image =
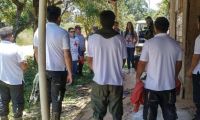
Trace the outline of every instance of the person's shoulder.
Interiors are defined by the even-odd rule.
[[[196,39],[198,41],[200,41],[200,34],[199,34]]]
[[[67,30],[65,30],[65,29],[58,26],[58,30],[63,34],[68,34]]]
[[[100,35],[95,33],[93,34],[88,37],[88,40],[92,39],[96,39],[100,37]]]

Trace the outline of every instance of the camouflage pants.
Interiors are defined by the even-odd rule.
[[[123,110],[123,104],[122,100],[123,94],[123,86],[105,85],[99,85],[95,83],[94,83],[92,88],[91,99],[91,103],[93,111],[93,118],[96,120],[103,120],[103,119],[107,112],[107,107],[109,107],[109,110],[113,117],[113,120],[122,120]]]

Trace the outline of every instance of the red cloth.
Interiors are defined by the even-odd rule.
[[[84,64],[84,56],[79,56],[79,64]]]
[[[130,99],[132,104],[134,105],[134,109],[133,110],[134,112],[138,112],[140,104],[144,104],[144,97],[143,99],[144,91],[144,83],[142,81],[138,81],[140,82],[137,82],[135,87],[132,92]]]
[[[144,83],[142,81],[138,81],[140,82],[137,82],[135,87],[132,92],[130,99],[132,104],[134,105],[134,109],[133,110],[134,112],[138,112],[139,108],[140,105],[143,104],[144,104],[144,97],[143,99],[144,91]],[[176,81],[176,94],[179,94],[180,92],[181,85],[181,81],[179,79],[177,80]]]

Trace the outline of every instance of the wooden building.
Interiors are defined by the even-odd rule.
[[[197,17],[200,16],[200,0],[170,0],[170,4],[169,8],[170,12],[170,35],[178,41],[179,41],[182,46],[184,52],[183,59],[183,66],[180,77],[182,81],[183,88],[182,89],[181,96],[182,98],[191,99],[192,97],[192,80],[189,79],[186,74],[188,69],[189,69],[191,63],[192,53],[193,55],[194,44],[195,40],[199,33],[197,26]]]

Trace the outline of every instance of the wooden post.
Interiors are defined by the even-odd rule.
[[[170,10],[170,15],[168,16],[170,16],[169,20],[170,18],[170,23],[169,32],[171,37],[175,39],[176,37],[176,13],[175,8],[176,4],[176,0],[170,0],[170,8],[169,12]]]
[[[186,23],[187,27],[186,31],[185,35],[186,34],[185,49],[185,74],[186,72],[189,68],[191,64],[191,60],[193,53],[195,40],[199,33],[198,34],[197,21],[197,16],[200,15],[200,0],[188,0],[188,4],[187,2],[188,8],[187,6],[188,10],[187,18],[184,18],[188,20],[187,25]],[[186,98],[191,99],[192,97],[192,81],[188,79],[186,78],[188,77],[185,77],[186,83],[186,89],[185,87],[186,91],[185,90],[186,94]]]
[[[38,23],[39,37],[40,43],[39,41],[38,56],[38,62],[39,76],[39,80],[40,98],[41,110],[42,120],[50,120],[49,117],[50,113],[48,99],[47,90],[48,86],[47,88],[46,72],[45,74],[46,68],[46,35],[46,15],[47,1],[45,0],[40,0],[39,3],[39,16]]]

